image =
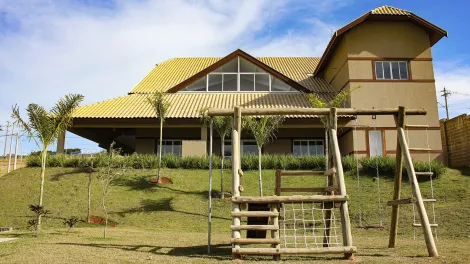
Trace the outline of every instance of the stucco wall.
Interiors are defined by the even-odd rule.
[[[264,146],[263,150],[265,154],[292,154],[292,140],[290,139],[274,139],[274,140],[270,142]]]
[[[329,62],[327,63],[323,72],[323,76],[328,83],[331,83],[334,88],[339,91],[344,84],[346,83],[349,78],[349,72],[347,62],[347,56],[348,58],[346,39],[343,39],[339,44],[333,54],[330,58]]]
[[[206,154],[206,141],[204,140],[183,140],[182,143],[182,155],[183,157],[190,156],[205,156]]]
[[[136,138],[136,147],[135,152],[142,154],[153,154],[155,151],[155,139],[148,139]]]

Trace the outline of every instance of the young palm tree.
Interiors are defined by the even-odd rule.
[[[221,198],[224,199],[223,182],[223,174],[225,154],[225,138],[231,134],[233,118],[230,116],[217,116],[213,118],[213,126],[220,137],[221,141],[221,169],[220,173],[221,181]],[[206,125],[210,123],[210,118],[207,114],[208,107],[200,110],[201,121],[206,124]]]
[[[148,97],[147,96],[147,101],[153,108],[156,114],[156,117],[160,119],[160,123],[159,144],[159,150],[158,157],[159,159],[158,164],[157,183],[161,183],[161,179],[160,175],[162,155],[162,143],[163,137],[162,139],[163,124],[168,112],[170,105],[166,98],[166,94],[163,92],[157,92],[152,95]]]
[[[43,207],[43,199],[45,175],[45,171],[48,147],[62,134],[66,132],[67,128],[72,125],[72,114],[75,108],[82,102],[84,97],[78,94],[69,94],[59,100],[53,108],[48,113],[43,107],[36,104],[29,104],[26,110],[28,116],[27,120],[22,119],[17,105],[14,106],[12,116],[26,131],[36,144],[41,151],[41,173],[40,177],[41,181],[40,185],[39,206]],[[40,230],[41,226],[41,214],[37,214],[36,230]]]
[[[343,90],[330,100],[326,100],[325,98],[319,96],[318,94],[314,93],[305,94],[305,96],[310,103],[313,108],[324,108],[341,107],[345,107],[350,94],[355,90],[359,88],[359,86],[352,89],[348,88],[343,89]],[[324,124],[325,130],[325,166],[328,166],[328,153],[329,149],[328,126],[328,120],[329,120],[328,116],[321,116],[320,121]]]
[[[243,121],[244,125],[250,132],[254,137],[257,143],[258,151],[259,188],[260,196],[263,196],[262,180],[261,161],[261,151],[263,146],[271,139],[275,137],[275,133],[278,127],[282,124],[284,120],[284,116],[264,116],[258,119],[251,117],[246,117]]]

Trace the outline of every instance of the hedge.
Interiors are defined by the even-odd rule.
[[[325,166],[325,160],[324,156],[304,156],[298,157],[291,155],[262,155],[262,169],[272,169],[281,168],[287,170],[322,170]],[[49,155],[47,161],[46,167],[73,167],[77,168],[89,166],[92,159],[95,167],[102,167],[106,166],[108,157],[106,153],[99,153],[92,157],[89,155],[67,155],[61,154]],[[113,156],[112,167],[123,167],[139,169],[156,169],[158,165],[158,156],[153,154],[135,154],[124,156]],[[395,169],[395,157],[392,156],[371,158],[365,157],[359,159],[358,163],[361,174],[375,175],[378,164],[380,175],[385,175],[392,176]],[[166,168],[189,169],[208,169],[209,165],[209,158],[192,156],[186,157],[182,157],[171,155],[165,155],[162,159],[162,167]],[[258,156],[253,154],[248,154],[241,157],[241,165],[243,170],[258,170]],[[343,167],[345,171],[356,171],[356,156],[345,156],[343,159]],[[442,163],[434,161],[431,164],[431,170],[437,178],[444,173],[446,168]],[[27,159],[27,166],[32,167],[40,167],[40,155],[30,155]],[[416,171],[429,171],[429,162],[414,161]],[[221,157],[214,155],[213,162],[213,169],[220,169],[221,163]],[[224,162],[224,168],[231,169],[231,158],[226,158]]]

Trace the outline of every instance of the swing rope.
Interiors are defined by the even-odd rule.
[[[359,217],[359,226],[363,226],[362,218],[361,201],[361,193],[360,182],[359,163],[359,159],[357,151],[358,144],[357,141],[357,117],[356,115],[354,126],[354,147],[355,153],[356,169],[357,189],[358,196],[357,205]]]

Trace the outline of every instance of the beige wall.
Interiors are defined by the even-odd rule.
[[[347,46],[346,41],[344,38],[339,44],[333,54],[330,58],[328,63],[326,65],[324,72],[324,77],[327,82],[331,84],[335,89],[339,91],[344,84],[346,83],[349,78],[349,73],[347,61],[348,54],[347,53]]]
[[[206,141],[204,140],[183,140],[182,143],[182,155],[183,157],[190,156],[205,156],[206,154]]]
[[[155,139],[146,139],[136,138],[136,147],[135,152],[142,154],[153,154],[155,151]]]
[[[346,37],[348,56],[365,57],[405,58],[431,58],[431,52],[429,36],[425,30],[409,22],[371,21],[367,21],[355,27],[348,32],[345,37]]]
[[[340,137],[338,141],[341,153],[341,155],[344,155],[353,154],[354,148],[354,131],[352,130],[350,131],[349,131],[341,137]]]
[[[274,139],[274,140],[270,142],[264,146],[263,150],[265,154],[292,154],[292,140],[290,139]]]
[[[411,61],[410,64],[411,75],[413,80],[421,80],[425,79],[430,80],[434,79],[434,77],[433,66],[432,61]]]

